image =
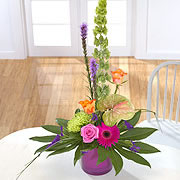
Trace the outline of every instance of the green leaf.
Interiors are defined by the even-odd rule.
[[[150,167],[151,169],[151,167],[150,163],[141,156],[135,153],[124,149],[118,145],[115,146],[115,147],[118,152],[123,156],[128,159],[133,161],[139,164],[145,165]]]
[[[45,125],[40,127],[42,127],[42,128],[48,131],[56,134],[60,134],[61,132],[61,130],[59,126],[51,125]]]
[[[143,154],[147,154],[160,152],[161,151],[156,148],[148,144],[140,142],[135,142],[135,145],[141,148],[140,149],[138,152],[138,153]]]
[[[76,165],[77,161],[81,158],[82,154],[81,151],[82,145],[79,145],[75,152],[74,159],[74,167]]]
[[[128,122],[133,126],[135,126],[138,122],[140,118],[141,114],[141,110],[137,112],[136,112],[132,119],[126,121]]]
[[[82,135],[81,137],[80,133],[78,133],[68,132],[69,139],[72,139],[81,141],[82,139]]]
[[[98,148],[98,158],[97,165],[98,165],[107,159],[108,155],[107,157],[107,151],[104,147],[100,146]]]
[[[41,147],[35,151],[35,154],[39,152],[48,151],[53,151],[57,150],[62,149],[65,147],[67,147],[67,146],[72,144],[73,142],[74,144],[74,140],[70,139],[64,139],[64,142],[63,140],[63,139],[57,143],[56,144],[52,146],[47,149],[46,149],[49,144],[47,144]]]
[[[129,140],[119,140],[117,144],[121,146],[122,147],[124,147],[128,149],[132,146],[132,142]]]
[[[45,145],[41,147],[35,151],[34,155],[38,153],[38,152],[42,153],[41,152],[45,151],[48,145],[47,143],[46,145]]]
[[[73,144],[69,146],[62,149],[57,150],[52,153],[48,155],[48,157],[59,154],[70,151],[77,147],[78,143],[74,143],[76,144]]]
[[[87,143],[83,143],[82,146],[81,152],[82,151],[89,151],[94,149],[98,147],[98,145],[97,141],[93,141],[92,143],[88,143],[87,145]]]
[[[78,107],[78,109],[76,109],[75,114],[79,113],[81,111]],[[89,88],[89,87],[88,86],[88,88]]]
[[[59,142],[61,143],[57,143],[46,150],[47,151],[54,151],[58,150],[63,149],[72,144],[71,142]]]
[[[59,126],[63,126],[63,128],[67,128],[67,126],[68,120],[67,120],[60,118],[56,118],[56,122],[57,122]],[[76,112],[78,110],[77,108]]]
[[[139,112],[136,112],[134,116],[129,120],[126,121],[131,124],[133,126],[135,126],[138,122],[141,115],[141,111],[137,111]],[[120,132],[124,132],[124,131],[128,130],[124,123],[124,120],[120,121],[121,123],[118,124],[118,129],[119,127]]]
[[[112,149],[110,149],[106,152],[108,152],[108,155],[111,160],[113,165],[116,172],[116,175],[120,172],[123,166],[123,161],[121,157],[115,150],[111,148]]]
[[[136,127],[138,128],[134,128],[129,130],[120,136],[121,138],[121,140],[139,140],[147,138],[149,136],[156,131],[157,131],[157,129],[151,128],[144,128]]]
[[[37,136],[35,137],[31,137],[30,140],[41,142],[52,142],[55,138],[57,136],[53,135],[51,136],[39,136],[41,137]]]

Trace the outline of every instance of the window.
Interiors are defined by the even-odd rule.
[[[31,2],[32,12],[32,19],[33,33],[34,45],[37,46],[71,46],[71,42],[70,23],[70,8],[69,1],[54,1],[50,0],[52,1],[33,1]]]
[[[29,54],[31,56],[78,56],[82,55],[81,47],[80,32],[80,24],[83,22],[88,22],[88,51],[90,56],[93,51],[93,46],[94,36],[93,34],[95,9],[99,0],[26,0],[25,4],[27,27],[28,40]],[[108,31],[109,47],[112,56],[131,56],[131,8],[132,0],[107,0],[107,8],[108,12],[107,16],[108,24],[107,23]]]

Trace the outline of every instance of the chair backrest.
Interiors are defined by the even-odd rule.
[[[161,64],[155,68],[151,75],[148,83],[147,98],[147,109],[150,110],[151,110],[152,100],[152,88],[153,82],[155,77],[157,77],[157,81],[156,100],[156,114],[158,118],[159,116],[159,105],[160,89],[159,84],[160,80],[159,76],[159,72],[162,68],[166,68],[165,79],[164,94],[163,111],[162,109],[163,115],[162,119],[165,120],[166,118],[167,100],[167,98],[170,96],[167,96],[168,86],[168,73],[169,67],[170,65],[174,65],[174,71],[173,84],[171,92],[171,99],[169,109],[170,107],[169,112],[168,117],[169,115],[169,120],[172,120],[173,108],[175,107],[174,104],[174,100],[176,84],[177,71],[177,67],[180,65],[180,61],[170,61]],[[178,122],[179,118],[180,108],[180,87],[176,87],[178,88],[178,98],[175,113],[176,113],[175,117],[175,121]],[[149,121],[151,118],[151,113],[148,112],[147,115],[147,120]]]

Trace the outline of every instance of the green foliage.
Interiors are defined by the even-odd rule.
[[[70,134],[66,137],[62,138],[62,140],[53,146],[46,150],[49,151],[55,151],[53,152],[52,153],[48,155],[48,157],[54,155],[59,154],[70,151],[74,149],[80,145],[81,143],[82,145],[82,138],[79,133],[68,133]]]
[[[82,144],[80,144],[77,148],[75,152],[74,159],[74,167],[76,165],[77,161],[81,158],[82,154],[81,152],[82,146]]]
[[[67,126],[68,120],[67,120],[60,118],[56,118],[56,122],[57,122],[59,126],[63,126],[63,130],[65,128],[66,130]]]
[[[45,151],[48,145],[48,144],[45,145],[37,149],[34,154],[41,153]]]
[[[58,125],[63,127],[63,132],[64,136],[66,134],[68,134],[67,128],[68,120],[67,120],[60,118],[56,118],[56,121]]]
[[[48,157],[59,154],[67,152],[72,150],[78,146],[78,145],[77,141],[76,143],[72,143],[72,144],[63,148],[56,150],[50,154],[49,153]]]
[[[136,112],[134,116],[129,120],[126,121],[128,122],[133,126],[135,126],[138,122],[140,118],[141,114],[141,110],[137,112]],[[119,130],[121,131],[119,132],[123,132],[127,130],[128,130],[124,123],[124,120],[122,120],[118,125]]]
[[[135,145],[141,148],[140,149],[139,151],[138,149],[138,153],[143,154],[148,154],[160,152],[161,151],[156,148],[148,144],[140,142],[135,142]]]
[[[44,136],[38,137],[40,136],[32,137],[31,136],[30,140],[41,142],[52,142],[56,136],[54,135],[52,136]]]
[[[60,134],[61,132],[61,130],[59,126],[51,125],[45,125],[40,127],[42,127],[42,128],[52,133],[56,134]]]
[[[129,140],[119,140],[117,144],[117,145],[121,145],[119,146],[124,147],[128,149],[131,147],[132,147],[132,142]]]
[[[78,107],[78,109],[76,109],[75,114],[79,113],[81,111]]]
[[[91,143],[83,143],[82,146],[82,150],[81,148],[82,153],[84,151],[89,151],[94,149],[98,147],[98,144],[96,140]]]
[[[98,5],[96,8],[96,15],[94,18],[95,27],[93,31],[94,35],[94,44],[96,47],[94,50],[93,56],[94,58],[99,60],[99,69],[96,76],[97,82],[97,93],[98,99],[99,99],[106,96],[110,93],[110,90],[108,85],[106,85],[106,81],[110,80],[111,78],[112,77],[108,74],[109,68],[109,62],[110,52],[108,49],[108,44],[107,31],[108,33],[107,26],[107,17],[106,19],[107,11],[107,0],[99,0]]]
[[[148,144],[141,142],[135,142],[135,144],[137,147],[141,147],[140,148],[138,151],[139,154],[148,154],[160,152],[158,149]],[[129,140],[122,140],[120,139],[117,144],[117,146],[123,147],[129,150],[130,148],[131,146],[132,148],[132,142]]]
[[[148,161],[146,160],[141,156],[133,152],[123,149],[121,146],[117,145],[115,147],[118,152],[123,156],[128,159],[133,161],[139,164],[145,165],[151,167]]]
[[[157,131],[157,129],[151,128],[144,128],[136,127],[138,128],[134,128],[129,130],[121,135],[121,140],[139,140],[147,138],[149,136],[156,131]]]
[[[35,154],[39,152],[42,153],[40,152],[47,151],[53,151],[62,149],[69,145],[70,145],[75,142],[79,142],[83,140],[82,139],[80,135],[78,134],[74,135],[70,134],[68,137],[61,137],[61,140],[54,145],[50,147],[47,149],[47,147],[50,143],[45,145],[41,147],[35,151]],[[43,137],[39,137],[43,139],[45,137],[46,139],[46,136],[41,136]],[[33,137],[32,141],[34,139]],[[41,142],[43,141],[38,141]]]
[[[123,166],[123,161],[120,155],[112,148],[107,151],[108,155],[108,156],[111,160],[112,161],[112,165],[113,165],[116,172],[115,176],[116,175],[121,171],[121,170]]]
[[[98,158],[97,165],[98,165],[107,159],[108,155],[107,152],[108,150],[101,146],[99,146],[98,149]]]
[[[110,89],[108,85],[104,84],[102,85],[98,85],[97,88],[97,93],[98,97],[105,97],[110,93]],[[104,76],[102,79],[104,79],[105,82]],[[104,80],[102,80],[102,81],[103,81]]]

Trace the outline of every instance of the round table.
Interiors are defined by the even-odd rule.
[[[18,180],[97,180],[95,179],[102,180],[163,180],[180,180],[180,150],[170,147],[162,145],[155,144],[153,145],[161,150],[161,153],[149,154],[143,155],[150,163],[152,167],[151,169],[147,167],[137,164],[124,158],[124,165],[122,170],[119,175],[115,176],[114,170],[107,174],[102,176],[92,176],[87,174],[83,172],[80,166],[78,162],[75,168],[73,165],[74,151],[69,152],[62,154],[50,157],[46,160],[47,153],[42,154],[42,156],[33,163],[22,175]],[[38,148],[44,144],[28,140],[33,136],[49,135],[49,133],[41,128],[31,128],[15,132],[0,140],[0,180],[15,180],[19,172],[23,169],[25,164],[32,160],[34,157],[33,152]]]

